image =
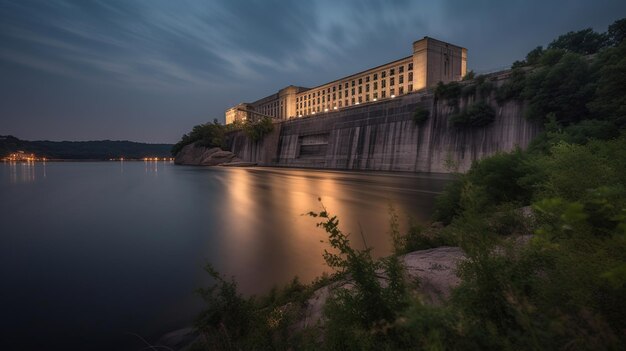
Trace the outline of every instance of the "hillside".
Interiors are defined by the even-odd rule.
[[[39,157],[44,157],[52,159],[106,159],[123,157],[131,159],[135,158],[154,157],[170,157],[171,144],[152,144],[127,141],[113,141],[109,140],[95,141],[31,141],[21,140],[12,136],[0,136],[0,158],[14,152],[21,151],[35,154]]]

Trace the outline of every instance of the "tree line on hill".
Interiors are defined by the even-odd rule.
[[[23,151],[28,154],[32,153],[39,157],[45,157],[51,159],[70,159],[83,160],[88,159],[101,160],[124,157],[130,159],[138,159],[148,157],[170,157],[171,144],[152,144],[127,141],[113,141],[109,140],[97,141],[28,141],[19,139],[13,136],[0,136],[0,157],[4,157],[12,153]]]

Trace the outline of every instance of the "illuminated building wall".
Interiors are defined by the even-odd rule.
[[[445,83],[460,80],[466,73],[467,49],[431,38],[426,37],[413,43],[413,55],[388,63],[312,88],[289,86],[276,93],[251,103],[238,105],[226,111],[226,124],[250,118],[245,111],[256,111],[255,116],[265,115],[282,120],[330,112],[351,106],[383,100],[406,94],[436,85],[440,81]]]

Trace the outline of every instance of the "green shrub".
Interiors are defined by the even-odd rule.
[[[561,49],[580,54],[587,55],[597,53],[601,49],[607,46],[607,35],[603,33],[596,33],[590,28],[589,28],[575,32],[569,32],[560,36],[549,44],[548,49]]]
[[[435,201],[435,208],[433,216],[433,220],[447,224],[451,223],[453,219],[461,213],[462,209],[460,205],[461,197],[465,179],[461,175],[460,178],[449,183],[445,188],[442,194],[438,195]]]
[[[513,100],[518,100],[522,99],[522,93],[525,86],[525,81],[526,75],[525,71],[521,68],[514,68],[511,72],[509,79],[498,88],[496,92],[496,98],[499,103],[503,103],[505,101],[515,99]]]
[[[427,109],[421,106],[417,106],[413,114],[413,121],[414,121],[416,125],[421,125],[428,119],[430,115],[430,111]]]
[[[435,96],[437,99],[452,100],[457,100],[461,95],[462,86],[457,82],[451,82],[446,84],[439,82],[435,89]]]
[[[562,125],[568,125],[584,119],[589,115],[586,105],[591,99],[594,92],[589,68],[586,60],[579,55],[572,53],[565,53],[556,64],[542,67],[528,75],[522,95],[528,102],[526,117],[532,120],[544,122],[550,112],[554,114],[557,121]],[[547,57],[547,52],[543,57]]]
[[[450,116],[450,121],[453,127],[458,128],[463,128],[482,127],[492,123],[495,119],[495,112],[491,106],[485,102],[480,101],[471,105],[464,111],[454,114]]]
[[[247,120],[244,124],[243,130],[250,139],[255,142],[262,140],[264,136],[272,132],[274,128],[273,122],[270,117],[264,117],[256,121]]]
[[[475,77],[475,73],[473,70],[469,70],[462,79],[464,81],[473,80]]]

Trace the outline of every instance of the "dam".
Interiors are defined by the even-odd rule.
[[[444,99],[438,98],[431,88],[381,101],[358,105],[312,116],[275,122],[273,131],[259,141],[251,141],[242,130],[233,132],[228,136],[228,148],[241,159],[261,166],[353,170],[451,173],[468,171],[474,161],[499,152],[511,151],[517,148],[526,148],[534,137],[541,132],[542,127],[524,118],[524,101],[512,100],[498,102],[493,91],[481,99],[493,109],[495,116],[492,123],[479,127],[456,127],[451,122],[451,116],[476,102],[479,98],[476,94],[458,98],[457,106]],[[496,88],[507,82],[510,71],[505,71],[489,75],[485,79]],[[429,111],[429,118],[422,123],[415,123],[413,116],[418,107]]]

